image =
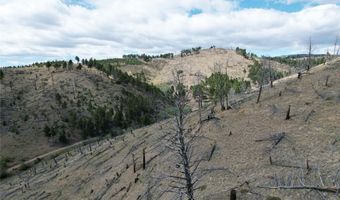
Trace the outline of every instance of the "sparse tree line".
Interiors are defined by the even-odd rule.
[[[240,93],[246,91],[250,86],[250,82],[242,79],[229,77],[227,73],[223,73],[220,71],[213,73],[210,76],[203,79],[197,84],[190,87],[191,92],[193,97],[197,101],[199,108],[202,108],[204,102],[211,102],[215,105],[220,104],[222,111],[229,107],[229,96],[232,89],[236,93]],[[174,103],[173,94],[176,89],[173,85],[165,93],[170,102]]]
[[[257,56],[256,54],[248,52],[247,51],[246,49],[243,49],[239,47],[236,47],[235,52],[240,55],[247,59],[249,59],[256,58]]]
[[[293,56],[275,57],[264,57],[267,59],[279,62],[279,63],[288,65],[295,68],[306,68],[307,63],[308,65],[307,58],[308,55],[299,55],[301,56],[295,55],[297,56]],[[325,63],[326,61],[325,55],[317,56],[313,55],[311,58],[311,67],[319,65]]]
[[[111,76],[115,81],[115,83],[120,84],[130,84],[136,87],[136,89],[142,90],[144,92],[148,92],[160,98],[164,99],[164,95],[162,91],[157,87],[152,84],[149,84],[145,75],[143,72],[134,74],[133,76],[126,73],[117,68],[117,67],[110,64],[105,64],[97,63],[96,68],[101,71],[103,71],[106,75]]]
[[[259,61],[255,60],[254,59],[254,64],[248,66],[249,69],[248,78],[250,78],[254,84],[258,84],[258,85],[271,83],[273,81],[282,78],[286,75],[288,75],[283,72],[274,70],[271,65],[269,60],[262,60],[261,64]]]
[[[162,58],[171,59],[175,56],[174,55],[173,53],[166,53],[164,54],[155,55],[139,54],[131,54],[123,55],[122,57],[125,59],[141,59],[145,61],[146,62],[148,62],[152,60],[153,59],[158,58]]]
[[[194,47],[190,49],[185,49],[181,50],[180,56],[182,57],[191,55],[195,54],[199,54],[201,49],[203,48],[199,46],[200,47]]]
[[[107,64],[108,64],[119,67],[126,65],[141,65],[145,63],[140,60],[141,59],[135,58],[114,58],[110,59],[103,59],[98,61],[99,63],[104,65]],[[86,58],[85,61],[86,63]]]

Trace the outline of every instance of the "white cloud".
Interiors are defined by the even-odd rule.
[[[67,5],[59,0],[14,0],[8,1],[0,0],[0,65],[23,63],[30,62],[36,59],[54,59],[73,58],[74,56],[103,58],[117,56],[128,53],[159,53],[171,51],[178,51],[183,48],[189,48],[195,46],[202,46],[207,47],[213,44],[222,47],[241,46],[257,52],[265,52],[270,53],[288,51],[299,53],[304,53],[308,38],[310,35],[316,45],[316,50],[322,51],[330,45],[340,30],[340,5],[320,5],[312,7],[307,7],[297,13],[287,13],[274,10],[256,9],[242,9],[238,7],[237,1],[213,0],[147,0],[143,1],[131,0],[87,0],[94,7],[90,9],[77,5]],[[193,8],[203,10],[201,14],[189,16],[189,12]]]
[[[340,3],[339,0],[270,0],[273,1],[289,4],[298,3],[318,4],[321,4],[319,5],[326,4],[333,4]]]

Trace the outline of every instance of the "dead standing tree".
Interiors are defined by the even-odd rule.
[[[340,47],[336,47],[338,46],[338,40],[339,36],[337,35],[334,43],[333,58],[335,58],[339,55]]]
[[[311,63],[312,49],[312,41],[310,36],[309,40],[308,53],[308,58],[307,71],[309,71],[311,67]]]
[[[206,160],[204,157],[205,153],[193,152],[199,140],[204,138],[199,135],[199,131],[192,131],[192,129],[187,127],[186,121],[187,123],[188,111],[185,111],[189,101],[187,87],[182,83],[183,71],[177,71],[174,75],[174,85],[172,88],[171,101],[175,107],[174,125],[166,138],[167,142],[167,147],[174,153],[176,165],[175,163],[173,174],[166,176],[170,180],[169,189],[167,192],[175,192],[181,199],[184,194],[189,200],[194,200],[194,192],[197,188],[196,186],[198,182],[204,174],[204,172],[200,173],[199,167],[201,162]]]
[[[191,168],[189,151],[190,147],[186,138],[185,134],[187,134],[187,130],[185,128],[185,109],[188,102],[188,98],[184,84],[182,83],[183,71],[178,71],[174,74],[175,78],[174,83],[175,86],[173,91],[172,98],[174,104],[176,108],[175,125],[175,132],[174,136],[169,138],[170,143],[168,147],[178,153],[179,163],[177,166],[182,169],[181,171],[181,176],[170,176],[174,179],[174,183],[178,183],[179,184],[169,186],[180,191],[184,190],[186,195],[189,200],[194,200],[194,183],[193,176]]]
[[[260,101],[261,96],[262,92],[263,85],[264,81],[264,72],[263,70],[261,77],[260,83],[258,84],[260,84],[259,89],[259,91],[256,103],[259,103]]]

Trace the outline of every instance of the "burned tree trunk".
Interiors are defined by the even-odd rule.
[[[36,73],[35,78],[35,90],[37,90],[38,89],[37,84],[38,79],[38,75]]]
[[[326,77],[325,86],[328,87],[329,86],[328,83],[330,76],[331,75],[327,75]]]
[[[136,164],[134,154],[132,154],[133,170],[133,173],[136,173]]]
[[[146,163],[144,162],[146,162],[145,155],[145,148],[143,148],[143,169],[144,171],[146,167]]]
[[[257,99],[256,103],[259,103],[262,91],[262,85],[261,83],[259,90],[258,98]]]
[[[290,118],[290,113],[291,105],[289,105],[286,116],[285,120],[289,120],[291,117]]]
[[[310,37],[309,39],[309,43],[308,54],[308,58],[307,71],[309,71],[311,66],[311,60],[312,46],[312,42]]]
[[[236,190],[234,189],[233,188],[230,192],[230,200],[236,200]]]
[[[269,75],[270,83],[270,87],[273,88],[273,78],[274,80],[273,75],[271,64],[269,59],[268,61],[269,69],[270,74]]]

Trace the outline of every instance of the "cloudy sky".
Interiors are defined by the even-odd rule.
[[[276,55],[298,53],[306,53],[308,38],[312,38],[314,53],[325,53],[327,49],[331,50],[336,36],[340,34],[340,0],[217,0],[0,0],[0,66],[26,64],[38,61],[73,58],[77,55],[81,58],[102,58],[119,57],[124,54],[133,53],[142,53],[155,54],[169,52],[178,52],[182,49],[196,46],[209,47],[213,45],[227,48],[240,46],[260,55]]]

